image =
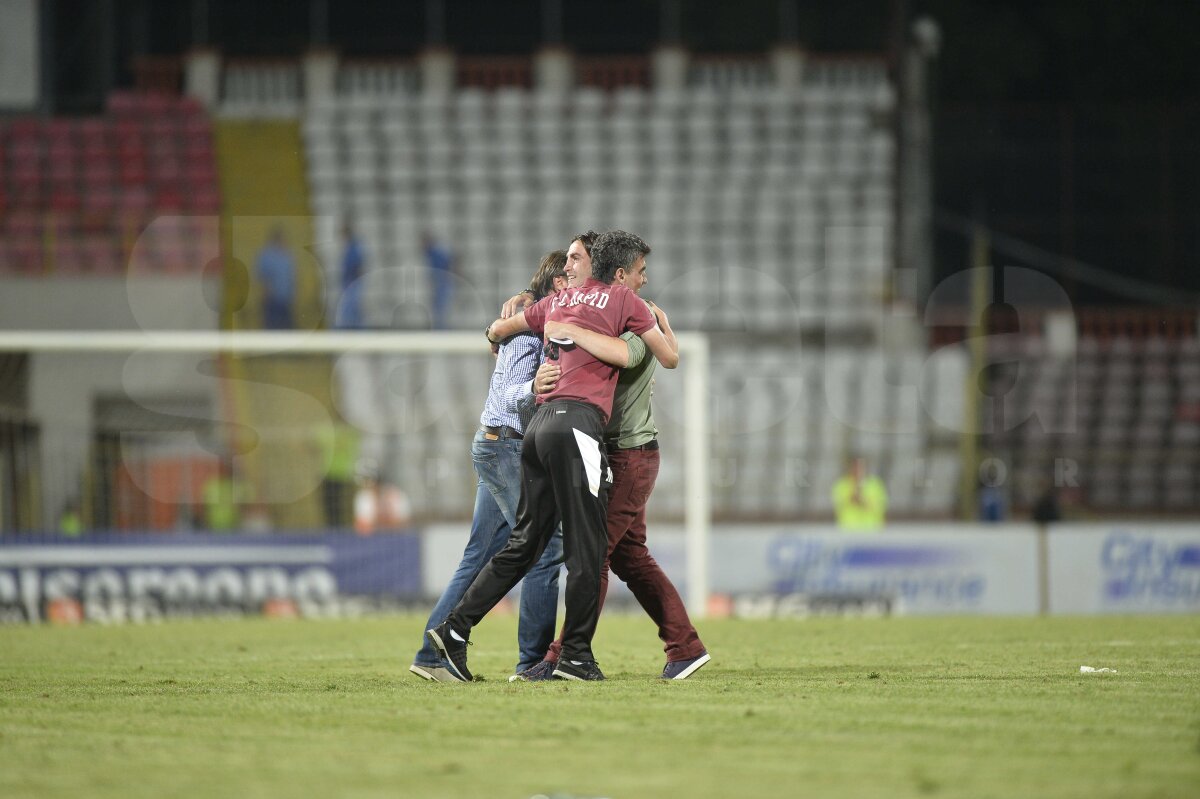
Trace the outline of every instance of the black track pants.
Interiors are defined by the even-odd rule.
[[[594,660],[591,645],[599,613],[600,574],[607,548],[605,508],[609,478],[607,458],[602,443],[603,428],[599,411],[588,403],[563,400],[543,404],[526,430],[521,461],[522,491],[517,511],[516,526],[505,548],[496,554],[482,570],[448,618],[455,629],[466,633],[504,597],[537,561],[561,520],[565,563],[568,570],[562,656],[570,660]]]

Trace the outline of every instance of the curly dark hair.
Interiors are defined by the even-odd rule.
[[[529,289],[533,294],[535,302],[554,292],[553,282],[556,277],[566,277],[565,267],[567,256],[566,250],[555,250],[544,255],[535,274],[530,282]]]
[[[650,254],[651,249],[645,241],[636,235],[620,230],[612,230],[599,235],[596,239],[591,250],[593,279],[606,284],[612,283],[618,268],[629,270],[639,258]]]

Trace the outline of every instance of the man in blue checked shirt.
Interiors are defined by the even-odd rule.
[[[506,544],[513,529],[521,490],[521,455],[523,432],[536,409],[532,384],[542,360],[542,338],[532,332],[515,335],[500,345],[490,387],[472,447],[473,466],[479,478],[471,531],[461,562],[433,610],[425,629],[433,627],[445,618],[490,559]],[[556,533],[536,565],[523,577],[518,637],[520,656],[516,671],[522,671],[539,663],[555,636],[559,570],[563,559],[561,532]],[[558,250],[545,255],[529,287],[535,301],[566,286],[566,251]],[[435,681],[456,681],[426,637],[409,670],[422,678]]]

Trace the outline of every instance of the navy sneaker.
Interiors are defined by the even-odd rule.
[[[474,679],[467,667],[467,647],[469,643],[466,636],[461,636],[464,640],[458,640],[452,634],[452,629],[449,621],[445,621],[435,627],[425,632],[437,652],[447,663],[450,675],[460,681],[470,682]]]
[[[560,659],[553,669],[553,677],[571,680],[584,681],[601,681],[606,679],[595,661],[572,661]]]
[[[692,659],[676,661],[667,661],[661,676],[663,679],[680,680],[686,679],[711,660],[710,655],[705,651],[699,656]]]
[[[509,682],[526,681],[542,681],[555,679],[554,675],[555,663],[546,659],[536,664],[509,677]]]

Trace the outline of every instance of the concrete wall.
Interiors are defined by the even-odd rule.
[[[72,276],[68,278],[25,278],[7,277],[0,281],[0,330],[213,330],[217,328],[220,291],[219,281],[198,276],[117,278]]]

